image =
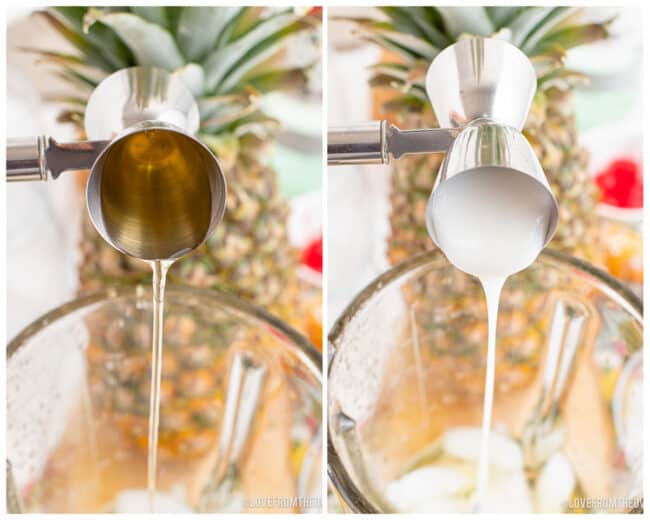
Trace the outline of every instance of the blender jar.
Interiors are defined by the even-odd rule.
[[[303,337],[266,312],[230,296],[208,290],[170,287],[166,290],[157,477],[155,512],[300,512],[320,510],[320,473],[322,453],[320,355]],[[14,512],[39,513],[148,512],[147,459],[151,339],[151,290],[142,286],[108,290],[61,306],[27,327],[9,344],[7,364],[7,405],[8,509]]]
[[[614,512],[639,510],[642,506],[643,410],[642,397],[642,305],[637,296],[613,278],[583,262],[548,250],[529,268],[509,278],[501,296],[498,321],[495,391],[490,441],[489,484],[483,509],[487,512]],[[340,317],[329,335],[331,359],[328,372],[328,467],[331,484],[344,509],[355,512],[472,512],[480,441],[487,340],[487,319],[484,293],[477,280],[453,267],[439,250],[414,257],[380,276],[360,293]]]

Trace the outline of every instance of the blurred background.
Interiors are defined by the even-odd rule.
[[[55,182],[15,184],[9,187],[7,199],[8,279],[8,339],[38,316],[75,296],[81,290],[97,287],[88,283],[88,272],[97,270],[88,263],[88,255],[80,250],[80,242],[89,242],[83,231],[85,204],[79,188],[83,181],[75,174],[67,174]],[[272,89],[258,102],[263,113],[280,121],[280,129],[262,164],[277,173],[277,188],[281,197],[289,202],[290,212],[284,233],[297,252],[299,277],[309,293],[309,320],[320,322],[321,234],[322,209],[321,164],[322,90],[319,31],[309,30],[292,35],[284,46],[283,58],[288,63],[310,64],[307,83],[298,93]],[[55,54],[77,54],[78,50],[42,16],[36,15],[31,7],[12,7],[7,9],[7,138],[45,134],[54,136],[59,141],[79,139],[79,125],[57,119],[64,106],[55,99],[70,95],[70,82],[63,78]],[[243,290],[242,295],[268,308],[274,306],[269,301]],[[296,327],[320,340],[320,327],[307,330],[303,319]],[[52,52],[50,56],[34,53],[33,48]],[[80,285],[80,273],[83,269],[86,280]],[[181,274],[189,282],[191,272]],[[265,271],[261,278],[269,279]]]
[[[361,305],[347,307],[358,292],[379,275],[408,258],[434,248],[424,224],[424,212],[441,160],[440,154],[403,157],[389,166],[337,166],[328,168],[327,211],[328,330],[334,354],[328,372],[328,406],[330,426],[332,487],[337,489],[328,502],[330,512],[373,510],[357,498],[362,495],[376,510],[401,512],[470,511],[462,503],[472,485],[447,494],[445,488],[455,477],[436,471],[459,462],[441,447],[454,428],[445,424],[446,419],[478,435],[484,388],[483,354],[487,339],[482,290],[455,268],[435,275],[440,264],[432,262],[370,287]],[[523,131],[539,159],[560,206],[559,228],[549,247],[585,261],[609,273],[640,295],[643,281],[642,236],[643,186],[643,14],[639,8],[579,8],[544,6],[427,6],[335,7],[328,9],[328,126],[343,126],[384,119],[402,129],[430,128],[438,124],[423,89],[426,70],[439,51],[468,34],[499,37],[515,44],[531,58],[539,83]],[[588,276],[569,268],[565,276],[547,271],[540,278],[557,284],[558,293],[574,296],[590,310],[589,324],[596,324],[603,337],[580,339],[580,360],[567,369],[562,356],[562,381],[573,381],[568,387],[553,387],[553,393],[562,403],[539,408],[559,410],[556,425],[539,433],[536,446],[545,445],[555,428],[570,430],[571,421],[579,427],[573,433],[560,434],[558,444],[539,460],[534,456],[530,468],[547,468],[544,456],[569,454],[574,468],[548,477],[555,498],[546,502],[533,469],[521,488],[509,481],[500,495],[496,484],[490,493],[495,505],[490,511],[565,511],[570,493],[609,497],[608,474],[616,485],[634,483],[640,496],[640,439],[633,434],[612,436],[609,424],[626,424],[616,431],[642,431],[641,320],[610,322],[617,305],[603,302],[597,291],[574,289],[573,280],[583,283]],[[496,391],[495,403],[502,399],[504,415],[493,420],[493,431],[505,432],[518,442],[525,437],[507,418],[517,416],[528,425],[535,424],[536,411],[525,411],[514,403],[543,373],[535,358],[546,349],[574,353],[575,344],[554,345],[545,324],[534,330],[546,314],[529,302],[543,300],[521,296],[535,284],[527,280],[544,260],[521,273],[522,284],[500,296],[497,381],[520,381]],[[535,506],[527,509],[517,502],[518,490],[528,497],[528,485],[537,486]],[[458,445],[460,454],[472,452],[473,441],[465,437]],[[571,455],[573,442],[585,456],[585,466]],[[571,302],[567,316],[578,317],[583,313]],[[574,471],[579,478],[556,494]],[[578,372],[599,383],[589,388]],[[627,344],[625,338],[630,325],[636,338]],[[605,463],[594,471],[603,452]],[[336,329],[331,326],[346,311]],[[549,353],[546,370],[554,363]],[[576,410],[566,405],[575,398]]]
[[[567,49],[565,68],[587,75],[590,82],[574,86],[572,102],[578,146],[585,147],[589,157],[585,171],[600,191],[596,212],[599,216],[597,236],[598,255],[571,251],[575,255],[584,257],[640,290],[642,277],[641,239],[642,187],[642,66],[642,14],[639,8],[585,8],[578,14],[585,22],[611,20],[607,39]],[[396,214],[404,210],[403,201],[398,202],[395,183],[409,175],[397,166],[340,166],[328,168],[328,327],[332,324],[355,294],[371,280],[401,259],[395,248],[396,242],[422,229],[406,229],[412,223]],[[402,87],[380,79],[374,66],[379,62],[388,62],[396,56],[371,37],[357,25],[341,18],[387,19],[384,14],[373,8],[332,7],[328,11],[328,126],[347,125],[375,119],[389,119],[402,128],[410,126],[407,122],[392,119],[381,106]],[[571,183],[569,174],[561,181]],[[554,129],[545,128],[547,134]]]
[[[60,142],[85,139],[84,114],[88,98],[98,83],[119,69],[144,65],[161,67],[184,80],[195,96],[202,121],[197,136],[219,159],[228,183],[226,215],[213,234],[200,246],[174,263],[168,274],[164,324],[163,387],[171,389],[161,398],[158,445],[158,491],[167,496],[155,506],[165,511],[237,511],[262,507],[269,512],[320,511],[322,414],[319,348],[322,335],[322,152],[321,9],[317,7],[211,6],[68,6],[11,9],[7,10],[7,138],[47,135]],[[147,416],[150,411],[150,310],[138,302],[151,283],[151,268],[145,263],[121,254],[101,239],[89,220],[85,205],[86,172],[65,172],[57,181],[10,184],[7,194],[7,334],[8,341],[41,315],[68,301],[122,284],[125,298],[108,291],[82,309],[66,306],[9,344],[7,371],[7,452],[8,508],[14,512],[134,512],[147,510]],[[205,504],[202,490],[228,490],[216,504]],[[307,499],[304,504],[283,505],[274,499],[294,496]],[[229,307],[245,299],[252,315]],[[195,301],[196,311],[175,311],[175,302],[185,309]],[[274,315],[274,320],[259,319],[261,308]],[[269,504],[255,505],[252,496],[268,499]],[[228,468],[224,478],[211,463]],[[187,295],[202,292],[202,303]],[[255,459],[255,452],[278,459]],[[228,455],[216,452],[227,445]]]

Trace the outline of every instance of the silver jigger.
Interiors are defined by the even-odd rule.
[[[7,181],[15,181],[56,179],[65,171],[90,169],[86,192],[87,205],[92,222],[102,237],[115,248],[129,255],[146,260],[170,259],[195,249],[206,240],[223,217],[226,201],[226,183],[224,173],[217,159],[208,148],[193,136],[199,126],[199,111],[192,94],[182,81],[164,70],[152,67],[133,67],[115,72],[100,83],[90,96],[85,113],[85,129],[88,141],[60,143],[48,136],[9,140],[7,146]],[[160,175],[171,181],[174,167],[192,171],[175,185],[160,185]],[[155,154],[160,159],[156,167],[157,180],[145,165]],[[159,217],[155,222],[145,222],[144,215],[157,205]],[[128,172],[124,171],[123,164],[128,164]],[[153,189],[156,182],[158,187],[155,193]]]
[[[385,121],[374,122],[346,128],[332,128],[328,133],[328,163],[332,165],[347,164],[386,164],[405,155],[435,153],[446,153],[435,182],[428,205],[435,204],[435,195],[449,178],[467,172],[483,171],[487,174],[497,168],[515,175],[526,175],[530,180],[530,190],[540,190],[548,200],[548,226],[545,244],[551,239],[557,227],[559,208],[545,175],[530,145],[521,132],[536,89],[536,77],[534,69],[527,56],[514,46],[502,40],[468,36],[443,50],[430,65],[426,78],[426,89],[441,128],[403,131]],[[437,243],[435,232],[429,218],[430,206],[427,215],[427,227],[432,239]]]

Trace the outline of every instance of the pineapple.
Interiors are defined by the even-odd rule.
[[[204,322],[205,317],[168,304],[164,325],[164,353],[162,362],[161,409],[159,447],[162,458],[177,456],[191,457],[205,453],[214,441],[222,413],[226,354],[239,339],[233,334],[234,324],[229,323],[227,316],[220,317],[220,327],[211,327]],[[135,306],[120,302],[100,316],[90,316],[86,321],[91,338],[86,350],[90,392],[93,408],[98,410],[143,451],[147,448],[150,378],[151,328],[149,323],[150,313]]]
[[[286,8],[232,7],[90,7],[69,6],[50,8],[39,13],[62,36],[78,50],[76,56],[35,49],[72,88],[70,96],[60,100],[67,105],[59,120],[75,123],[82,132],[85,104],[94,87],[109,74],[124,67],[149,65],[161,67],[182,78],[196,97],[202,115],[198,137],[219,157],[226,174],[229,192],[224,220],[216,232],[203,247],[176,263],[169,273],[170,280],[232,292],[269,309],[295,326],[302,327],[300,284],[295,273],[300,258],[289,242],[287,234],[288,204],[279,191],[276,172],[266,164],[266,151],[278,128],[278,121],[264,114],[258,105],[262,95],[279,89],[304,88],[315,57],[289,59],[284,51],[292,35],[308,33],[315,43],[319,30],[319,17],[311,11]],[[86,217],[83,228],[80,276],[83,290],[148,279],[151,271],[146,264],[115,251],[102,240]]]
[[[376,116],[389,119],[402,128],[424,128],[437,126],[436,118],[425,91],[425,75],[430,63],[440,51],[467,35],[491,36],[512,42],[529,56],[537,72],[538,86],[524,131],[540,161],[560,206],[560,222],[551,247],[600,263],[601,248],[597,245],[598,221],[594,212],[600,194],[587,174],[587,153],[578,143],[571,99],[572,88],[587,79],[563,66],[566,49],[607,37],[607,24],[584,24],[577,20],[578,10],[564,7],[377,7],[383,18],[353,19],[362,37],[384,49],[381,62],[373,66],[371,82],[375,95],[381,96],[382,108]],[[403,322],[402,341],[386,363],[393,368],[386,374],[385,392],[377,406],[377,443],[386,443],[382,432],[403,431],[412,423],[410,440],[401,447],[403,454],[391,453],[386,460],[403,460],[407,455],[416,457],[422,448],[438,439],[444,420],[444,410],[449,410],[451,423],[466,424],[479,421],[484,390],[487,331],[483,290],[476,280],[454,269],[432,270],[419,275],[403,288],[411,319]],[[496,380],[496,395],[520,395],[533,385],[539,373],[548,330],[548,318],[554,289],[559,283],[535,265],[509,280],[500,298]],[[440,154],[403,157],[392,166],[390,232],[387,245],[389,262],[396,264],[433,247],[425,226],[425,209],[442,159]],[[495,417],[516,429],[519,419],[511,416],[507,408],[495,411]],[[426,367],[423,387],[418,389],[417,366]],[[414,396],[423,395],[432,402],[427,410]],[[413,360],[413,348],[421,350],[417,362]],[[403,377],[404,384],[399,387],[392,378]]]
[[[598,190],[586,173],[588,154],[578,143],[571,99],[572,89],[587,80],[580,74],[565,68],[563,62],[568,49],[607,37],[607,23],[586,24],[578,20],[579,9],[567,7],[510,7],[379,7],[384,19],[355,19],[362,36],[391,54],[374,67],[371,84],[377,88],[389,89],[393,94],[382,107],[393,121],[404,128],[417,128],[438,126],[425,92],[424,83],[427,66],[441,50],[467,35],[491,36],[509,41],[528,55],[535,66],[538,78],[538,88],[524,130],[540,161],[560,205],[560,219],[557,233],[551,246],[599,264],[598,248],[594,247],[596,220],[594,210],[598,200]],[[391,234],[388,240],[388,259],[394,264],[431,247],[431,243],[425,228],[424,212],[441,160],[440,155],[404,157],[393,168],[391,199]]]
[[[84,111],[88,95],[105,76],[121,68],[139,65],[159,66],[180,77],[195,95],[202,118],[198,136],[219,158],[228,182],[227,210],[222,223],[204,245],[172,266],[168,280],[231,292],[265,307],[295,327],[304,327],[312,297],[297,276],[299,256],[289,243],[286,226],[290,208],[279,191],[276,172],[266,164],[265,153],[280,124],[259,109],[260,96],[273,90],[305,87],[311,62],[289,62],[285,50],[292,36],[301,33],[316,38],[320,21],[314,13],[286,8],[238,7],[55,7],[38,13],[79,51],[76,56],[35,49],[73,89],[59,120],[75,123],[82,133]],[[225,351],[235,349],[273,348],[253,331],[238,335],[227,315],[216,330],[195,316],[166,305],[159,447],[162,459],[200,457],[213,447],[223,412]],[[86,351],[93,404],[139,449],[146,450],[150,378],[150,318],[123,304],[101,322],[87,321],[93,337]],[[81,244],[82,258],[80,273],[83,291],[125,283],[150,283],[151,270],[147,264],[121,254],[105,243],[85,217]]]
[[[585,77],[564,67],[566,49],[607,37],[607,23],[584,24],[578,20],[579,10],[567,7],[378,7],[384,19],[354,19],[362,36],[389,52],[390,56],[374,66],[371,84],[377,89],[393,92],[382,107],[393,121],[403,128],[420,128],[437,126],[435,115],[426,95],[424,81],[429,64],[441,50],[468,35],[490,36],[510,41],[528,55],[536,69],[538,87],[523,131],[539,159],[560,206],[559,227],[550,246],[602,265],[604,248],[599,245],[599,221],[594,211],[599,197],[598,189],[586,173],[588,154],[577,142],[575,118],[572,112],[571,93],[574,86],[586,81]],[[472,353],[482,359],[486,335],[465,331],[460,334],[445,335],[445,323],[460,315],[470,321],[480,319],[484,312],[482,291],[477,281],[458,272],[445,281],[433,272],[423,276],[404,290],[423,339],[434,357],[450,354],[456,357]],[[402,157],[393,167],[391,191],[391,233],[388,239],[388,258],[393,265],[430,248],[432,244],[425,227],[425,209],[442,159],[440,154]],[[542,291],[555,285],[542,270],[532,268],[509,280],[501,296],[499,323],[501,352],[508,360],[508,372],[529,372],[534,366],[544,328],[538,319],[544,299],[523,297],[531,291]],[[481,363],[474,366],[473,376],[482,380],[485,368]]]
[[[516,45],[530,57],[538,75],[538,88],[523,132],[535,150],[560,205],[560,222],[551,246],[597,264],[603,264],[604,249],[599,243],[599,221],[594,211],[600,194],[587,173],[587,152],[577,142],[575,118],[572,112],[571,89],[587,78],[563,67],[566,49],[607,37],[607,23],[584,24],[577,20],[578,9],[562,7],[378,7],[385,19],[355,19],[363,37],[390,52],[390,57],[375,65],[371,79],[372,86],[394,93],[382,106],[393,121],[403,128],[420,128],[437,126],[435,115],[426,95],[424,83],[428,65],[442,49],[467,35],[491,36],[507,40]],[[482,291],[477,281],[458,272],[445,283],[433,271],[406,288],[405,293],[426,344],[436,357],[446,347],[452,356],[462,356],[469,352],[479,356],[485,347],[485,336],[467,331],[449,338],[440,331],[460,312],[469,320],[477,320],[484,312]],[[442,158],[439,154],[404,157],[394,163],[391,190],[391,233],[388,239],[388,258],[393,265],[432,247],[432,243],[425,227],[425,210]],[[501,296],[499,320],[501,351],[509,360],[509,371],[527,371],[535,363],[536,349],[530,348],[531,338],[537,338],[544,332],[538,318],[543,301],[538,298],[526,299],[522,294],[554,285],[541,271],[532,268],[510,279]],[[475,367],[474,376],[482,380],[484,367],[480,364]]]

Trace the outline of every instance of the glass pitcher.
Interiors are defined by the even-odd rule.
[[[495,397],[490,439],[489,486],[483,510],[487,512],[628,512],[642,509],[643,409],[642,306],[640,300],[619,282],[588,264],[548,250],[529,268],[508,280],[502,294],[498,322]],[[377,278],[356,297],[333,327],[329,337],[331,354],[328,376],[328,467],[331,486],[345,510],[353,512],[472,512],[479,453],[487,340],[486,300],[478,281],[451,266],[439,250],[414,257]]]
[[[154,512],[307,512],[320,511],[322,452],[320,354],[300,335],[266,312],[235,298],[209,290],[170,287],[166,294],[157,483]],[[146,287],[113,289],[63,305],[30,325],[9,344],[7,366],[7,404],[8,510],[15,512],[38,513],[148,512],[147,487],[147,458],[151,339],[151,291]]]

